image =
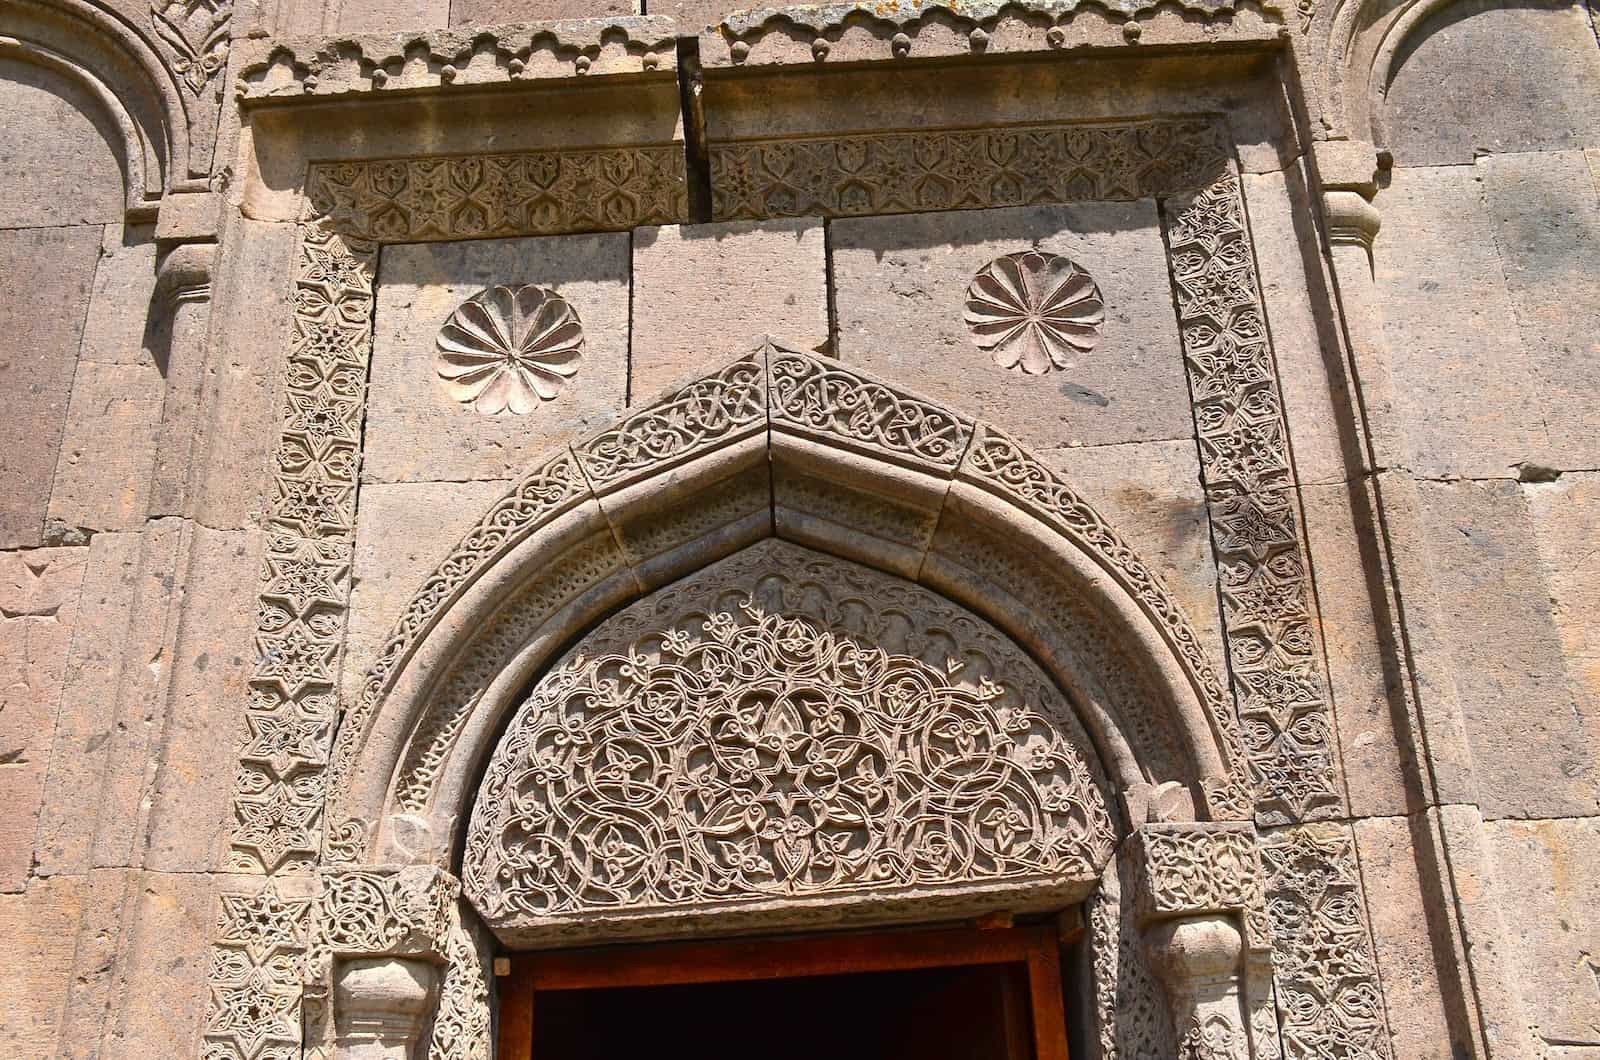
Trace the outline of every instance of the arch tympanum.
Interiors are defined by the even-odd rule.
[[[538,944],[578,930],[588,939],[623,933],[689,931],[714,918],[714,927],[907,915],[927,919],[1003,906],[1017,910],[1057,908],[1083,898],[1117,843],[1102,777],[1089,742],[1060,691],[1014,643],[979,617],[909,582],[771,538],[638,601],[591,632],[535,684],[497,746],[474,808],[462,865],[463,888],[489,926],[509,944]]]

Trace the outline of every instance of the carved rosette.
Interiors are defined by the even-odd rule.
[[[912,585],[789,545],[768,541],[640,602],[592,633],[537,684],[495,751],[475,807],[464,856],[465,891],[497,934],[523,941],[549,936],[577,917],[600,923],[609,917],[655,927],[680,912],[755,903],[772,910],[813,897],[869,906],[875,897],[929,896],[920,913],[1005,887],[1019,904],[1058,904],[1092,885],[1115,843],[1103,786],[1071,709],[1032,661],[981,620]]]
[[[1071,367],[1073,356],[1091,351],[1098,342],[1105,315],[1103,298],[1097,284],[1079,264],[1064,256],[1029,250],[996,258],[977,273],[968,290],[964,318],[978,347],[990,352],[996,366],[1035,375]]]
[[[484,289],[462,303],[444,323],[437,340],[437,372],[450,396],[485,415],[530,413],[543,401],[554,399],[566,381],[577,373],[584,341],[583,329],[574,308],[555,291],[535,285],[501,286]]]

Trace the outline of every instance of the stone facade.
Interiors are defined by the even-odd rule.
[[[1073,1056],[1210,1058],[1600,1058],[1600,566],[1600,297],[1600,12],[1576,2],[1228,0],[838,5],[732,13],[714,0],[629,2],[6,0],[0,14],[0,301],[10,413],[0,424],[0,952],[16,955],[0,994],[0,1053],[8,1057],[489,1060],[497,1050],[498,956],[583,943],[1060,914],[1085,929],[1065,952]]]

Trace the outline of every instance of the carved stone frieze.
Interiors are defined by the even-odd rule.
[[[629,229],[641,225],[674,224],[687,217],[687,194],[682,147],[663,145],[605,149],[574,149],[506,154],[321,163],[312,165],[306,190],[313,210],[337,231],[359,238],[406,242]]]
[[[432,1025],[427,1060],[493,1060],[490,964],[492,959],[485,943],[464,922],[468,914],[458,902],[446,941],[446,962],[439,990],[439,999]]]
[[[1268,872],[1267,899],[1285,1054],[1291,1057],[1387,1060],[1392,1054],[1377,967],[1369,937],[1354,840],[1347,825],[1328,823],[1300,825],[1268,833],[1262,840],[1261,857]]]
[[[173,69],[190,92],[198,95],[226,67],[229,51],[233,5],[231,0],[151,0],[150,11],[152,24],[160,38],[171,50]]]
[[[1106,869],[1099,889],[1089,904],[1090,951],[1099,1060],[1135,1060],[1174,1054],[1174,1035],[1162,990],[1147,966],[1132,900],[1136,888],[1122,879],[1131,875],[1128,859],[1120,855]]]
[[[1256,815],[1267,824],[1335,814],[1340,811],[1327,698],[1308,606],[1308,577],[1291,494],[1292,476],[1278,383],[1263,312],[1237,175],[1229,173],[1183,199],[1166,204],[1163,218],[1200,449],[1202,477],[1210,503],[1227,640],[1239,712],[1257,795]]]
[[[980,619],[914,585],[770,539],[639,602],[600,626],[537,683],[495,751],[475,806],[464,857],[464,890],[501,937],[530,942],[581,918],[599,935],[608,919],[641,922],[758,902],[774,916],[810,897],[846,905],[922,892],[933,908],[1004,888],[1022,905],[1093,885],[1115,842],[1104,786],[1072,709],[1032,660]]]
[[[587,479],[597,494],[614,490],[648,472],[689,459],[765,427],[767,417],[766,354],[764,350],[737,361],[718,372],[684,386],[602,432],[574,445],[574,452]]]
[[[205,1060],[298,1060],[302,1038],[301,1000],[307,952],[311,946],[314,896],[292,880],[286,887],[270,881],[257,891],[221,895],[208,975],[209,993],[202,1029],[202,1052]]]
[[[709,147],[714,217],[719,220],[792,216],[852,216],[1094,200],[1124,200],[1173,194],[1213,180],[1229,160],[1229,150],[1217,124],[1203,118],[1103,125],[1061,124],[848,135],[789,140],[713,142]]]
[[[357,470],[371,319],[374,248],[304,225],[297,253],[293,341],[284,381],[269,533],[257,614],[256,653],[245,714],[247,734],[240,755],[234,801],[235,820],[228,860],[230,870],[258,872],[309,871],[321,847],[324,768],[337,712],[335,690],[348,598]]]
[[[950,474],[960,461],[972,437],[974,423],[941,406],[864,377],[835,362],[799,352],[768,347],[773,427],[792,432],[830,444],[873,452],[921,468],[936,468]]]

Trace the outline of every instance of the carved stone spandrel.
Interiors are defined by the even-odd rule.
[[[378,280],[373,364],[362,475],[380,482],[515,478],[538,454],[595,430],[623,410],[626,385],[628,338],[628,238],[623,235],[591,235],[395,246],[385,250]],[[443,326],[466,300],[493,286],[535,284],[556,292],[575,309],[585,335],[580,368],[549,401],[536,401],[527,416],[487,416],[460,402],[436,373],[435,343]]]
[[[646,401],[675,381],[708,371],[760,343],[767,334],[786,347],[814,352],[825,350],[830,341],[822,222],[813,218],[636,228],[633,238],[633,338],[630,391],[634,403]]]
[[[509,482],[491,481],[474,482],[369,484],[361,492],[362,516],[356,534],[345,660],[341,681],[345,702],[354,702],[359,696],[361,686],[398,614],[437,564],[448,556],[471,526],[508,490]]]
[[[1029,445],[1040,449],[1190,437],[1189,400],[1181,366],[1169,354],[1177,345],[1163,251],[1153,200],[1125,203],[1090,203],[839,220],[832,223],[833,283],[837,307],[839,355],[845,364],[879,372],[901,384],[996,423]],[[1092,276],[1105,304],[1098,339],[1086,352],[1066,347],[1047,375],[1028,374],[996,365],[994,352],[977,344],[965,320],[973,279],[999,257],[1032,248],[1069,258]]]

